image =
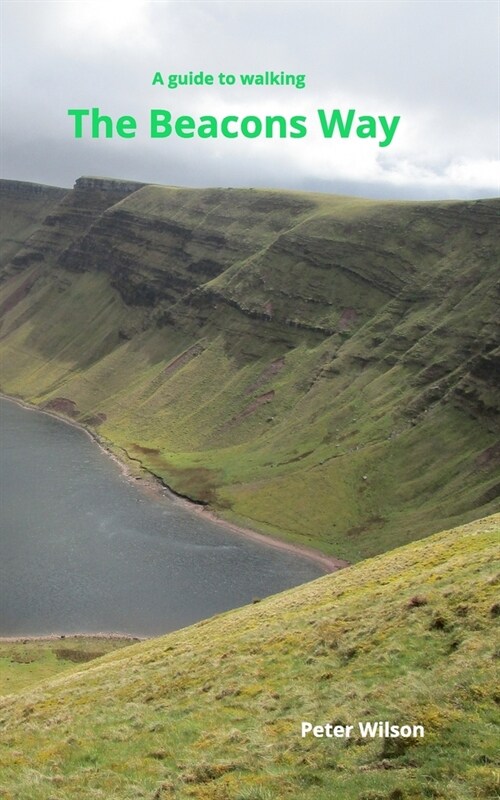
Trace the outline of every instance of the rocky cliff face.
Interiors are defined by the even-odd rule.
[[[108,273],[113,285],[127,304],[162,308],[164,315],[180,300],[191,299],[191,291],[210,281],[235,264],[242,263],[268,244],[292,219],[302,217],[311,204],[298,200],[289,202],[286,216],[272,218],[269,207],[252,194],[241,203],[234,198],[231,190],[205,190],[196,193],[198,204],[194,204],[192,194],[181,190],[169,190],[159,187],[148,187],[132,198],[112,208],[66,250],[59,262],[65,268],[78,271],[98,270]]]
[[[0,258],[4,266],[13,258],[33,232],[41,225],[48,214],[57,207],[66,194],[67,190],[55,187],[17,181],[4,180],[0,179],[0,213],[2,221],[2,234],[0,244]]]
[[[6,271],[10,273],[21,270],[37,262],[47,262],[47,265],[56,265],[66,249],[92,225],[106,209],[120,201],[132,192],[140,188],[141,184],[92,178],[81,178],[76,182],[73,190],[68,192],[50,187],[40,187],[43,191],[37,192],[36,185],[5,181],[4,191],[16,199],[28,196],[42,199],[47,196],[60,201],[53,207],[53,212],[44,216],[42,224],[25,240],[24,245],[12,259]]]
[[[370,546],[376,552],[377,531],[396,530],[398,509],[406,506],[427,531],[438,506],[443,527],[452,515],[452,493],[469,481],[460,505],[462,515],[495,502],[495,441],[499,422],[498,238],[496,229],[500,204],[497,200],[441,203],[382,203],[314,194],[230,189],[190,190],[87,177],[78,179],[72,192],[5,181],[0,190],[10,212],[2,270],[0,343],[6,365],[4,389],[73,409],[72,417],[95,421],[130,450],[148,440],[147,464],[187,494],[272,525],[294,531],[314,505],[323,539],[332,541],[336,513],[351,537],[350,552]],[[374,470],[381,485],[356,487],[358,470]],[[309,484],[310,501],[295,507],[299,476]],[[338,507],[323,495],[332,480],[343,498]],[[291,506],[287,524],[277,524],[275,508],[284,502]],[[33,363],[50,365],[45,372],[30,372]]]
[[[125,196],[134,192],[146,185],[140,182],[88,176],[82,176],[75,181],[74,188],[74,192],[94,192],[105,193],[109,192],[113,197],[118,194]]]
[[[15,201],[21,198],[29,198],[36,197],[40,199],[44,197],[49,197],[56,200],[60,200],[66,194],[67,190],[57,187],[34,183],[11,180],[4,179],[0,179],[0,198],[8,197]]]

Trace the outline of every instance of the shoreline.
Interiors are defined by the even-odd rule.
[[[28,635],[0,636],[0,645],[5,643],[18,644],[24,644],[38,642],[53,641],[70,642],[75,639],[82,640],[96,640],[107,641],[111,640],[124,641],[128,641],[132,644],[158,637],[140,637],[127,634],[98,632],[100,633],[77,633],[59,634],[55,633],[40,635]]]
[[[159,499],[166,497],[170,500],[180,504],[190,512],[221,526],[235,534],[269,547],[291,553],[314,562],[320,566],[326,575],[350,566],[349,562],[323,553],[313,548],[280,539],[237,524],[218,516],[216,512],[205,505],[197,502],[178,493],[170,487],[158,476],[148,470],[139,459],[132,458],[125,449],[102,438],[98,433],[88,429],[85,425],[52,410],[41,408],[22,399],[0,392],[0,398],[18,405],[27,410],[46,414],[61,422],[72,426],[85,433],[101,450],[109,458],[116,464],[124,478],[138,487],[143,492]],[[54,633],[43,636],[26,636],[0,637],[0,642],[16,642],[80,637],[99,638],[124,638],[133,641],[141,641],[152,637],[135,637],[118,633],[76,634],[60,634]],[[123,460],[111,449],[114,445],[123,453]],[[140,475],[133,472],[132,464],[136,465]]]

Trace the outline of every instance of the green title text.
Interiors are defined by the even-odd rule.
[[[189,114],[175,115],[167,109],[157,108],[150,110],[147,131],[151,139],[167,139],[173,137],[184,139],[215,139],[219,138],[234,139],[280,138],[303,139],[313,127],[327,139],[342,139],[357,138],[377,141],[379,147],[388,147],[392,142],[400,121],[400,116],[375,116],[359,114],[356,109],[317,109],[314,119],[309,120],[305,114],[297,114],[287,117],[280,115],[229,115],[222,117],[203,115],[198,117]],[[137,119],[131,115],[125,115],[114,118],[101,112],[98,107],[68,109],[68,115],[73,119],[73,134],[76,139],[89,138],[95,139],[119,137],[125,139],[134,139],[139,129]]]

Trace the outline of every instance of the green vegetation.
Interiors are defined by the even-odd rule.
[[[393,203],[297,192],[224,189],[190,190],[83,177],[2,269],[0,330],[1,390],[75,419],[98,433],[121,457],[135,459],[183,495],[208,504],[226,518],[354,562],[445,527],[468,521],[498,510],[498,395],[496,384],[500,360],[495,322],[498,260],[497,201]],[[49,198],[5,181],[10,221],[40,203],[39,219]]]
[[[498,615],[498,571],[494,565],[500,527],[500,514],[409,545],[247,607],[214,618],[178,632],[122,649],[1,700],[0,793],[4,799],[64,800],[68,798],[241,800],[330,799],[355,800],[468,800],[495,797],[499,786],[494,774],[497,655],[494,633]],[[424,724],[425,739],[301,739],[300,722],[348,724],[386,719],[396,724]]]
[[[85,663],[131,643],[130,638],[85,636],[62,636],[50,638],[30,639],[0,639],[0,696],[16,692],[66,670],[76,663]]]
[[[0,181],[0,212],[2,220],[2,235],[0,239],[0,257],[4,265],[20,249],[29,236],[35,232],[51,212],[55,210],[67,192],[67,190],[51,187],[13,181]]]

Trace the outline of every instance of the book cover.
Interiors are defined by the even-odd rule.
[[[4,0],[1,4],[0,366],[0,797],[25,800],[198,798],[202,800],[400,800],[492,798],[499,794],[496,774],[499,481],[499,20],[498,2],[389,2],[67,1]]]

